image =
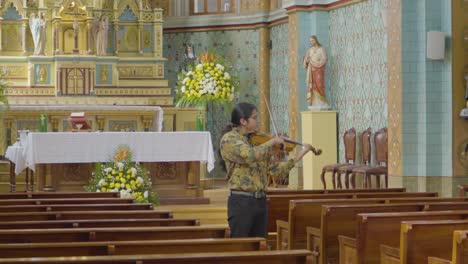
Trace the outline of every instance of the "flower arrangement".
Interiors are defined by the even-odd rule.
[[[119,146],[115,152],[113,160],[106,163],[97,163],[95,170],[89,184],[84,188],[90,192],[120,192],[121,198],[130,198],[134,199],[139,203],[151,203],[158,204],[158,200],[156,194],[152,191],[152,187],[148,177],[148,172],[137,163],[132,161],[132,153],[128,146]]]
[[[237,90],[237,78],[229,73],[226,69],[225,64],[222,58],[213,52],[203,53],[198,56],[199,60],[192,64],[187,66],[187,71],[184,70],[179,73],[176,88],[176,106],[180,107],[187,106],[195,106],[204,107],[210,102],[221,105],[230,105],[234,98]]]

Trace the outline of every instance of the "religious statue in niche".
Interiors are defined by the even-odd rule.
[[[312,35],[309,40],[310,42],[310,47],[307,51],[302,60],[306,73],[307,97],[307,102],[309,106],[309,109],[329,109],[330,107],[326,98],[325,85],[325,68],[327,61],[327,55],[325,49],[323,48],[315,35]]]
[[[36,16],[36,14],[32,12],[29,21],[29,23],[32,35],[32,37],[34,44],[34,55],[45,55],[46,35],[46,28],[47,22],[45,18],[43,11]]]
[[[106,17],[104,14],[100,16],[99,20],[95,22],[93,26],[93,30],[95,38],[96,50],[96,55],[99,56],[106,56],[108,41],[108,36],[109,24],[107,16]]]
[[[184,70],[187,71],[187,65],[192,64],[197,60],[197,57],[195,53],[194,46],[193,44],[186,44],[185,49],[184,55],[184,59],[181,65],[180,70],[180,71]]]
[[[37,74],[36,74],[38,82],[39,83],[46,83],[48,79],[47,65],[38,65],[37,70]]]
[[[100,79],[101,83],[107,83],[108,79],[108,67],[106,66],[101,66],[100,69]]]

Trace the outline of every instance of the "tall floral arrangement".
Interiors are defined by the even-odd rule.
[[[176,89],[176,106],[181,107],[193,106],[204,107],[209,103],[220,106],[231,106],[237,92],[238,86],[238,78],[229,73],[223,58],[215,53],[211,52],[203,53],[198,56],[198,61],[186,66],[186,70],[182,70],[178,75]]]
[[[88,185],[84,188],[90,192],[120,192],[121,198],[130,198],[134,199],[139,203],[151,203],[158,204],[157,195],[152,191],[152,187],[148,177],[148,172],[138,163],[132,161],[132,152],[128,146],[119,146],[115,152],[112,160],[105,163],[98,163]]]

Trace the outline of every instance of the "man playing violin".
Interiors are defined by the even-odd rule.
[[[296,156],[285,161],[278,161],[272,158],[274,148],[285,144],[284,140],[280,137],[276,136],[261,144],[254,146],[249,140],[248,135],[253,132],[257,131],[257,119],[258,115],[256,106],[249,103],[239,103],[234,108],[231,115],[231,124],[224,129],[220,144],[220,151],[222,158],[226,164],[229,181],[230,195],[228,199],[228,221],[231,232],[231,237],[266,237],[268,216],[265,190],[267,186],[267,179],[268,175],[279,176],[289,173],[296,163],[301,160],[308,151],[313,150],[312,146],[304,143],[304,147]]]

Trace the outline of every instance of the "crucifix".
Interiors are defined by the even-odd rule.
[[[66,14],[71,15],[74,17],[73,23],[74,37],[74,43],[73,54],[77,54],[79,53],[78,44],[78,39],[79,27],[78,16],[80,16],[85,15],[78,12],[78,6],[74,1],[70,3],[69,9],[73,10],[71,11],[73,12],[66,12]]]

